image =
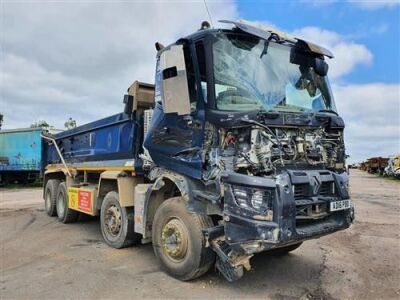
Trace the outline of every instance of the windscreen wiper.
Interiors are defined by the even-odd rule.
[[[317,112],[323,112],[332,113],[336,115],[336,116],[340,116],[339,115],[336,111],[329,109],[322,109]]]
[[[279,36],[277,34],[273,33],[271,33],[271,35],[267,38],[269,39],[264,40],[264,45],[263,50],[260,56],[260,60],[266,53],[267,55],[269,43],[272,39],[275,39],[278,43],[279,39]]]

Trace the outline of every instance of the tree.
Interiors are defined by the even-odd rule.
[[[70,117],[64,124],[64,127],[67,129],[71,129],[76,127],[77,125],[76,126],[76,121],[74,120]]]
[[[30,125],[30,128],[40,128],[48,130],[49,129],[53,128],[53,126],[51,126],[44,120],[40,120]]]
[[[3,114],[1,112],[0,114],[0,130],[1,130],[4,118]]]

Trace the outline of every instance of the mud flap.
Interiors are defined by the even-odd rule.
[[[216,265],[217,268],[222,275],[230,282],[236,281],[242,277],[244,273],[243,266],[232,266],[226,259],[225,261],[219,256],[217,256]]]
[[[220,273],[230,282],[236,281],[242,277],[244,273],[244,267],[249,271],[251,267],[249,261],[252,255],[248,256],[236,256],[232,257],[232,250],[229,245],[225,242],[224,237],[224,228],[222,225],[204,230],[204,232],[208,246],[210,246],[217,255],[216,266]]]

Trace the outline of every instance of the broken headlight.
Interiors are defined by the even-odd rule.
[[[272,204],[273,200],[274,190],[270,189],[264,189],[252,188],[236,185],[232,185],[232,191],[237,205],[243,208],[258,211],[256,212],[264,213],[268,211],[268,210],[272,210]]]

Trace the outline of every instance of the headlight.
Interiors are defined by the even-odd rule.
[[[246,209],[255,210],[258,212],[264,213],[268,210],[272,210],[273,190],[261,189],[252,188],[240,186],[232,186],[232,190],[236,203],[241,207]]]

